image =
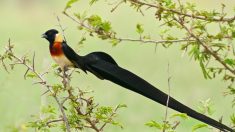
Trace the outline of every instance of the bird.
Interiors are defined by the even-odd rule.
[[[59,65],[62,70],[64,70],[70,67],[82,69],[85,73],[89,72],[93,74],[98,78],[102,80],[108,80],[127,89],[137,93],[165,106],[167,106],[172,109],[181,113],[184,113],[193,118],[205,123],[218,129],[225,132],[235,132],[233,129],[213,119],[194,110],[180,102],[163,92],[140,77],[124,68],[118,65],[116,61],[112,57],[106,53],[102,52],[93,52],[83,56],[77,54],[67,43],[60,33],[55,29],[51,29],[42,34],[42,38],[44,38],[49,41],[49,48],[50,54],[54,61]]]

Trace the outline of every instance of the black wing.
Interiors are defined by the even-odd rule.
[[[86,70],[88,69],[86,69],[84,64],[86,64],[82,61],[84,60],[83,57],[78,55],[72,48],[68,46],[66,42],[63,42],[62,45],[62,49],[65,55],[75,66],[76,67],[82,69],[86,74]]]
[[[95,72],[95,74],[101,77],[117,84],[142,95],[153,100],[154,101],[166,106],[167,98],[168,100],[168,95],[156,88],[143,79],[132,73],[131,72],[111,63],[101,60],[97,61],[95,62],[97,63],[86,64],[90,72],[96,71]],[[168,106],[173,109],[179,112],[184,113],[185,113],[191,117],[192,117],[205,123],[215,127],[223,131],[235,132],[232,129],[224,125],[219,122],[204,115],[195,111],[192,109],[188,107],[171,97],[170,96]]]

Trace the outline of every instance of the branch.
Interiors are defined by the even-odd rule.
[[[66,30],[62,27],[62,26],[60,22],[61,22],[59,16],[58,15],[56,16],[60,29],[61,27],[62,34],[65,42],[67,42],[64,31]]]
[[[72,132],[70,130],[70,126],[66,115],[64,109],[63,105],[61,104],[58,98],[54,95],[54,97],[56,101],[59,106],[61,112],[63,116],[62,115],[63,120],[65,123],[66,128],[67,132]]]
[[[235,20],[235,16],[234,16],[230,18],[226,18],[222,17],[218,18],[212,17],[214,18],[208,18],[204,16],[197,15],[191,14],[183,13],[180,11],[175,10],[173,9],[169,9],[164,7],[159,4],[151,4],[147,3],[137,0],[128,0],[131,2],[142,6],[143,5],[148,6],[150,8],[155,8],[160,9],[164,11],[171,12],[175,14],[177,14],[181,16],[188,17],[192,18],[197,19],[208,21],[224,22],[230,22]]]
[[[63,11],[62,13],[69,18],[74,21],[74,22],[87,29],[90,29],[91,31],[90,27],[86,26],[84,23],[77,20],[68,14],[67,12]]]
[[[188,42],[193,42],[197,40],[189,39],[184,39],[168,40],[155,40],[145,39],[139,38],[141,39],[125,38],[121,38],[123,37],[118,38],[114,36],[109,36],[108,35],[109,39],[113,39],[119,41],[119,42],[124,41],[134,42],[149,43],[156,44],[169,43],[173,43]],[[91,31],[94,31],[95,33],[95,29],[93,29],[87,25],[82,22],[81,22],[77,20],[73,17],[68,14],[67,12],[63,12],[64,16],[65,15],[73,21],[83,27]]]
[[[134,42],[149,43],[157,44],[166,43],[173,43],[188,42],[193,42],[197,40],[184,39],[170,40],[149,40],[139,39],[125,38],[113,38],[111,39],[115,39],[119,41],[127,41]]]
[[[194,34],[184,23],[183,20],[179,19],[181,18],[177,19],[176,17],[172,18],[177,22],[188,32],[190,36],[194,38],[196,41],[197,39],[197,42],[201,44],[208,53],[210,54],[221,64],[229,71],[233,74],[235,75],[235,70],[228,66],[222,59],[222,58],[219,57],[217,53],[213,51],[210,47],[208,47],[206,43],[205,43]]]

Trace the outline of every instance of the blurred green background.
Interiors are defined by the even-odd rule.
[[[170,75],[172,76],[171,85],[171,95],[188,106],[197,110],[197,106],[200,100],[204,100],[211,98],[213,102],[213,108],[216,110],[212,117],[218,120],[222,114],[225,124],[229,124],[229,115],[235,110],[231,108],[231,98],[222,96],[227,84],[219,78],[212,80],[205,80],[198,64],[192,60],[186,55],[182,55],[179,43],[167,49],[158,46],[155,53],[155,45],[151,44],[144,44],[127,42],[123,42],[115,47],[105,41],[94,38],[89,38],[82,47],[78,46],[78,42],[82,36],[83,32],[77,30],[77,25],[69,19],[61,14],[62,11],[67,1],[57,0],[0,0],[0,53],[3,52],[9,38],[11,38],[12,42],[15,46],[15,50],[18,55],[29,54],[35,51],[37,60],[36,67],[39,71],[46,71],[54,61],[49,57],[48,46],[48,42],[40,38],[42,33],[51,28],[55,28],[59,29],[57,25],[58,24],[54,14],[59,15],[63,26],[66,27],[66,35],[68,43],[82,55],[95,51],[103,51],[108,53],[114,57],[119,64],[121,66],[132,71],[163,91],[167,92],[167,80],[168,76],[167,69],[168,61],[170,65]],[[73,78],[73,84],[83,89],[93,89],[95,100],[101,105],[105,105],[114,106],[121,103],[127,104],[128,109],[122,109],[119,113],[118,120],[124,124],[124,130],[117,127],[108,126],[105,131],[120,132],[118,131],[127,132],[134,131],[138,132],[147,131],[157,131],[143,124],[151,120],[163,121],[165,113],[165,107],[139,95],[107,81],[101,81],[91,74],[80,74],[75,74]],[[40,95],[46,90],[39,85],[32,85],[32,79],[24,80],[23,76],[26,69],[19,65],[16,69],[8,74],[0,66],[0,131],[11,131],[7,128],[13,126],[18,127],[32,119],[29,115],[38,114],[40,110],[40,106],[48,101]],[[112,22],[112,27],[123,37],[139,37],[135,32],[135,24],[142,23],[146,29],[146,33],[151,35],[154,39],[159,39],[159,22],[154,19],[153,12],[147,11],[144,17],[126,5],[121,6],[113,13],[110,12],[113,6],[108,6],[102,1],[91,7],[88,5],[86,0],[84,0],[73,6],[72,12],[80,12],[87,11],[87,14],[97,14]],[[200,9],[215,9],[219,10],[222,2],[227,6],[227,11],[232,11],[235,4],[235,0],[193,0]],[[184,132],[191,131],[192,126],[201,123],[191,118],[182,122],[178,129],[179,132]],[[53,78],[46,78],[51,82],[56,82],[60,80]],[[170,114],[175,113],[175,111],[170,110]],[[209,131],[204,128],[199,131]]]

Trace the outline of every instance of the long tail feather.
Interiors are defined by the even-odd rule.
[[[122,68],[116,65],[111,64],[101,60],[101,61],[98,62],[93,64],[88,65],[89,69],[91,69],[96,72],[100,76],[105,79],[115,83],[128,89],[136,92],[144,96],[153,100],[154,101],[166,106],[167,98],[168,100],[168,95],[164,93],[155,87],[153,86],[143,79],[134,74],[129,71]],[[169,107],[177,111],[182,113],[186,113],[187,115],[203,122],[221,130],[227,132],[235,132],[235,131],[225,125],[200,113],[199,113],[188,107],[171,97],[169,98],[168,107]]]

